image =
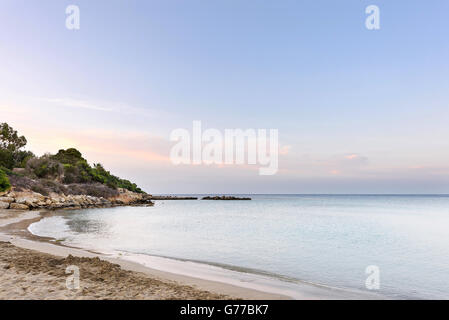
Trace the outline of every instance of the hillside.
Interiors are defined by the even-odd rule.
[[[0,193],[14,195],[19,194],[19,198],[26,198],[26,194],[33,194],[42,205],[46,202],[63,203],[74,199],[75,202],[88,196],[93,204],[121,203],[146,201],[150,203],[148,195],[135,184],[126,179],[122,179],[110,173],[101,164],[97,163],[91,166],[78,150],[73,148],[59,150],[57,154],[46,154],[40,157],[35,156],[32,152],[23,150],[27,142],[26,138],[20,135],[6,123],[0,123]],[[83,200],[81,205],[90,203]],[[33,202],[27,205],[32,208]],[[4,202],[11,203],[10,199]]]

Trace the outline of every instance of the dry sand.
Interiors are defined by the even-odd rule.
[[[222,283],[168,273],[145,267],[139,264],[79,249],[49,243],[47,239],[37,237],[30,234],[26,229],[29,224],[40,219],[44,213],[26,211],[0,210],[0,299],[239,299],[288,299],[288,297],[235,286]],[[70,265],[78,266],[80,273],[80,289],[67,289],[66,281],[70,274],[66,274],[66,268]]]
[[[131,271],[123,270],[119,265],[95,258],[69,256],[65,258],[59,258],[51,255],[17,247],[9,243],[0,242],[0,298],[5,299],[223,299],[229,297],[194,288],[191,286],[181,285],[174,282],[164,281],[148,277],[144,274]],[[65,272],[67,267],[72,265],[78,266],[80,274],[80,288],[76,290],[67,288],[66,283],[68,276]]]

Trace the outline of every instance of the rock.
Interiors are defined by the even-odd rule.
[[[0,201],[3,202],[11,203],[14,202],[14,198],[10,197],[0,197]]]
[[[0,201],[0,209],[8,209],[10,205],[10,203],[6,202],[4,202]]]
[[[197,197],[193,197],[173,196],[156,196],[148,195],[143,198],[146,200],[195,200],[199,199]]]
[[[34,192],[17,192],[15,195],[15,202],[19,204],[24,204],[28,206],[35,206],[35,204],[39,202],[44,200],[45,198],[44,196],[38,193]]]
[[[26,169],[24,168],[13,168],[13,172],[18,174],[22,174],[25,173]]]
[[[248,197],[244,197],[226,196],[205,196],[207,197],[203,197],[202,200],[250,200],[252,199]]]
[[[136,206],[141,205],[150,206],[154,204],[151,195],[132,192],[120,188],[118,195],[107,199],[102,197],[97,197],[86,195],[68,195],[58,194],[54,192],[50,192],[49,196],[43,196],[42,194],[34,192],[30,190],[22,191],[9,191],[8,193],[0,194],[0,208],[6,208],[24,210],[43,208],[52,210],[61,209],[72,209],[119,206],[128,205]]]
[[[49,209],[58,209],[63,207],[64,206],[60,203],[52,203],[49,207]]]
[[[27,205],[18,203],[11,203],[10,205],[10,209],[23,210],[29,210],[29,207]]]

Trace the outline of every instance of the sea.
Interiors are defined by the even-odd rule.
[[[184,275],[224,282],[284,294],[297,299],[303,298],[304,283],[319,288],[328,288],[330,293],[340,290],[362,298],[367,294],[384,299],[449,299],[449,195],[271,195],[235,195],[252,197],[251,201],[172,200],[155,201],[155,207],[122,207],[63,211],[30,225],[29,229],[34,235],[50,237],[66,245],[94,250],[144,264],[150,267]],[[200,198],[206,195],[192,195]]]

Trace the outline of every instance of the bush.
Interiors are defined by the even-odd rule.
[[[44,188],[47,192],[48,193],[53,192],[59,194],[63,194],[67,195],[68,194],[68,190],[63,184],[47,179],[42,179],[38,181],[40,187]]]
[[[0,170],[1,170],[5,173],[6,173],[7,176],[15,175],[15,174],[11,169],[1,166],[0,165]]]
[[[6,191],[10,189],[11,187],[11,185],[8,177],[5,172],[1,169],[0,170],[0,192]]]
[[[70,164],[65,164],[63,165],[64,171],[64,175],[63,182],[67,184],[70,184],[79,182],[78,179],[79,174],[78,169],[77,167]]]
[[[62,184],[51,180],[45,179],[33,180],[28,177],[16,175],[9,176],[11,185],[13,185],[17,191],[31,190],[35,192],[39,193],[45,196],[48,196],[52,192],[59,194],[63,194],[68,195],[68,189]]]
[[[27,189],[32,189],[30,188],[34,185],[34,181],[28,177],[16,175],[12,175],[9,177],[11,185],[15,187],[15,190],[20,191],[26,190]]]
[[[71,184],[67,186],[68,194],[77,195],[87,195],[97,197],[110,198],[118,195],[119,194],[117,190],[110,188],[105,185],[98,183],[93,183],[89,184]]]
[[[78,183],[88,183],[92,182],[92,177],[90,173],[91,168],[85,160],[79,160],[75,165],[71,164],[63,164],[64,172],[64,177],[63,182],[67,184]]]
[[[48,196],[49,194],[48,190],[43,186],[39,184],[34,184],[31,188],[31,190],[44,196]]]
[[[60,149],[56,155],[52,156],[53,159],[58,161],[62,163],[63,164],[68,164],[75,165],[81,160],[85,160],[82,156],[82,155],[77,149],[73,148],[70,148],[66,150]]]
[[[121,179],[113,175],[108,171],[107,172],[101,164],[95,164],[91,171],[91,175],[93,180],[107,185],[109,187],[114,189],[119,188],[127,189],[127,190],[140,193],[145,193],[141,189],[137,187],[137,185],[127,180]]]
[[[26,165],[29,160],[35,158],[35,156],[32,152],[28,151],[19,151],[14,154],[14,167],[22,168],[26,168]]]
[[[13,153],[10,151],[6,149],[1,149],[0,147],[0,166],[10,169],[13,169],[14,165],[14,160]]]
[[[57,161],[51,159],[49,155],[45,155],[39,158],[33,158],[29,160],[26,165],[26,168],[29,174],[38,178],[58,178],[63,172],[63,168],[61,164]]]

